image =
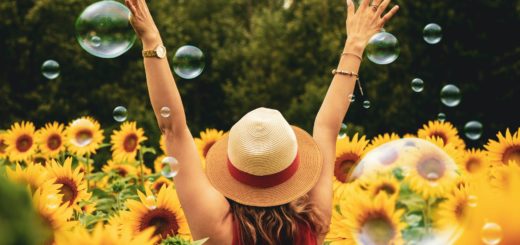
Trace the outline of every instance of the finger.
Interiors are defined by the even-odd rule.
[[[355,11],[355,6],[352,0],[346,0],[347,2],[347,22],[353,15],[354,17]]]
[[[383,26],[388,20],[389,20],[398,12],[399,8],[399,6],[397,5],[393,7],[388,13],[383,16],[381,21]]]
[[[368,7],[369,3],[370,0],[361,0],[361,2],[359,6],[359,10],[363,11],[364,10]]]
[[[377,9],[376,16],[381,16],[384,11],[385,11],[388,6],[390,2],[390,0],[384,0],[378,7]]]
[[[373,0],[371,5],[374,6],[379,6],[383,0]]]
[[[137,10],[136,11],[136,7],[133,2],[129,0],[125,0],[125,3],[127,7],[128,7],[130,11],[132,16],[135,15]]]

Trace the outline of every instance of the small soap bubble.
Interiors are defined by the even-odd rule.
[[[411,87],[413,91],[418,93],[423,91],[424,87],[424,82],[423,80],[419,78],[414,78],[411,83]]]
[[[434,23],[429,23],[431,24],[426,25],[423,31],[423,37],[425,41],[429,44],[436,44],[440,42],[442,38],[442,29],[439,25]]]
[[[179,168],[179,164],[177,160],[173,157],[165,157],[162,161],[162,169],[161,171],[162,175],[168,178],[172,178],[176,176],[178,174]]]
[[[170,115],[171,111],[169,107],[162,107],[160,111],[160,113],[163,118],[167,118],[171,116]]]
[[[113,111],[113,116],[114,120],[118,122],[122,122],[126,121],[127,117],[127,109],[125,107],[121,106],[117,106]]]
[[[471,140],[477,140],[481,138],[483,131],[483,124],[478,121],[470,121],[465,124],[464,131],[466,137]]]
[[[461,96],[460,89],[456,86],[452,84],[448,84],[443,87],[441,91],[441,102],[445,105],[449,107],[455,107],[460,104],[461,98]]]
[[[366,109],[369,109],[371,106],[371,102],[369,100],[365,100],[363,103],[363,107]]]
[[[60,75],[60,68],[59,63],[54,60],[48,60],[43,63],[41,68],[42,74],[45,77],[50,80],[52,80],[56,78]]]

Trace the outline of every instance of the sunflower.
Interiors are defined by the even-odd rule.
[[[14,170],[10,168],[6,168],[7,175],[9,179],[15,182],[28,185],[32,193],[44,184],[48,180],[47,173],[45,168],[38,164],[29,164],[26,168],[22,169],[22,167],[17,163]]]
[[[94,213],[94,211],[96,211],[97,202],[93,201],[94,200],[90,200],[85,202],[80,202],[80,208],[82,212],[82,213],[86,214],[90,214],[90,215]]]
[[[400,138],[398,134],[392,133],[391,134],[385,133],[386,134],[376,136],[371,140],[369,145],[366,148],[366,152],[368,152],[378,147],[379,146],[392,141],[399,140]]]
[[[48,176],[51,178],[55,178],[55,184],[61,184],[60,192],[63,196],[62,201],[63,204],[68,204],[68,206],[80,211],[80,208],[78,204],[81,201],[86,201],[90,198],[91,194],[87,192],[87,187],[86,182],[84,179],[84,175],[81,173],[79,168],[72,170],[72,158],[67,158],[62,165],[53,160],[50,163],[46,168],[48,172]]]
[[[336,144],[336,158],[334,168],[334,174],[337,179],[341,182],[345,183],[349,182],[349,178],[355,167],[365,152],[365,148],[369,142],[365,138],[365,136],[358,138],[358,134],[355,134],[351,140],[348,136],[338,140]]]
[[[452,194],[448,195],[446,199],[442,202],[441,202],[436,210],[435,219],[434,219],[436,228],[440,230],[456,229],[464,226],[468,220],[468,214],[469,209],[477,205],[475,196],[470,196],[467,188],[460,188],[462,189],[455,188]]]
[[[173,182],[167,178],[163,176],[161,176],[152,182],[147,182],[147,186],[151,189],[153,193],[157,193],[161,190],[163,186],[168,187],[173,186]]]
[[[7,156],[7,148],[6,137],[6,133],[0,133],[0,159],[5,159]]]
[[[417,138],[417,136],[413,134],[407,133],[408,134],[404,134],[403,137],[404,138]]]
[[[225,135],[224,131],[219,131],[215,129],[207,129],[204,131],[200,132],[200,138],[195,138],[195,143],[198,149],[201,159],[205,159],[208,152],[213,145],[215,143]]]
[[[66,133],[67,143],[68,149],[74,154],[82,156],[87,153],[94,154],[104,140],[103,131],[100,127],[99,123],[93,119],[89,117],[82,117],[71,122],[66,129]]]
[[[98,245],[104,244],[117,245],[154,245],[159,238],[153,237],[153,229],[148,229],[134,236],[128,232],[119,230],[117,227],[109,225],[103,225],[102,223],[98,223],[93,229],[92,233],[82,226],[77,226],[71,231],[65,232],[57,236],[56,241],[56,245],[67,245],[71,244],[82,245],[89,245],[93,244]]]
[[[65,230],[69,229],[75,225],[75,222],[68,221],[72,218],[73,210],[66,205],[61,203],[62,196],[59,192],[60,185],[54,184],[50,182],[46,182],[46,184],[36,190],[32,197],[33,205],[36,211],[39,215],[43,223],[47,227],[54,232],[50,240],[45,244],[52,244],[54,240],[55,236],[59,234]]]
[[[520,166],[512,161],[510,161],[508,165],[502,165],[494,166],[488,170],[489,180],[489,184],[495,188],[503,190],[507,190],[511,187],[512,177],[520,177]]]
[[[506,165],[510,162],[515,162],[520,165],[520,127],[512,136],[508,128],[504,136],[500,131],[497,135],[499,141],[491,140],[486,144],[485,148],[487,149],[491,163],[495,165]]]
[[[398,196],[400,191],[400,184],[398,180],[391,174],[383,174],[381,175],[375,174],[364,176],[360,179],[361,184],[369,193],[373,198],[381,193],[385,193],[389,196]]]
[[[35,128],[33,122],[23,122],[21,123],[15,123],[7,133],[5,143],[6,141],[7,146],[6,150],[9,156],[9,159],[14,162],[27,160],[36,150],[37,146],[36,146],[34,138]]]
[[[112,172],[122,177],[126,177],[130,175],[136,176],[137,171],[136,167],[130,164],[122,163],[117,163],[113,160],[109,160],[106,165],[102,166],[102,171],[106,173],[107,174],[112,173]]]
[[[395,209],[396,201],[395,197],[391,198],[382,193],[373,198],[369,196],[359,193],[356,195],[352,195],[352,199],[340,201],[338,208],[333,213],[331,228],[326,240],[333,244],[405,244],[400,232],[405,228],[406,224],[400,221],[404,211]]]
[[[122,224],[124,229],[131,230],[135,236],[144,230],[151,227],[155,227],[154,235],[156,235],[163,239],[169,236],[179,235],[183,237],[190,237],[190,232],[182,209],[176,193],[172,187],[167,188],[163,186],[156,197],[147,187],[145,195],[139,191],[138,194],[141,201],[128,200],[126,204],[129,210],[124,212],[121,217],[125,222]]]
[[[46,166],[46,165],[48,161],[48,157],[45,155],[39,152],[38,152],[34,154],[30,157],[30,162],[36,164],[38,164],[42,166]]]
[[[118,161],[131,161],[135,159],[137,152],[140,148],[140,143],[147,139],[144,135],[143,129],[136,127],[136,122],[124,122],[121,126],[119,131],[114,131],[111,137],[112,149],[113,153],[112,154],[114,159]]]
[[[406,170],[407,172],[405,180],[410,186],[412,190],[422,195],[424,199],[440,197],[451,190],[454,186],[456,181],[460,176],[457,172],[457,166],[451,157],[446,153],[438,148],[427,142],[419,145],[407,154],[406,165]]]
[[[460,168],[464,170],[468,173],[473,176],[477,175],[480,176],[486,173],[487,171],[488,166],[489,162],[488,161],[486,152],[482,151],[483,150],[472,149],[468,149],[463,156],[462,160],[460,162]]]
[[[458,136],[458,131],[451,123],[447,122],[433,121],[429,121],[427,125],[423,125],[423,128],[418,130],[417,134],[419,138],[423,138],[424,139],[438,137],[442,139],[444,145],[451,144],[457,149],[464,149],[465,145],[464,141]]]
[[[37,131],[36,136],[36,141],[42,154],[49,158],[56,158],[61,152],[65,150],[64,125],[55,122],[51,123],[47,123],[44,128]]]

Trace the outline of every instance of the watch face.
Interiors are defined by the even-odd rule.
[[[158,46],[155,51],[156,51],[157,57],[162,58],[164,58],[166,55],[166,49],[165,47],[161,45],[162,46]]]

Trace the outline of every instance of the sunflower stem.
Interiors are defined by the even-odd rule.
[[[144,163],[143,158],[143,154],[142,149],[139,149],[139,157],[140,173],[140,181],[142,185],[143,189],[144,187],[144,172],[143,167]]]
[[[90,181],[89,177],[90,171],[90,163],[89,165],[90,157],[90,153],[89,151],[86,155],[86,172],[85,177],[87,181],[87,191],[90,191]]]
[[[432,199],[430,196],[427,201],[425,212],[425,228],[428,235],[430,234],[431,230],[430,218],[431,208]]]

